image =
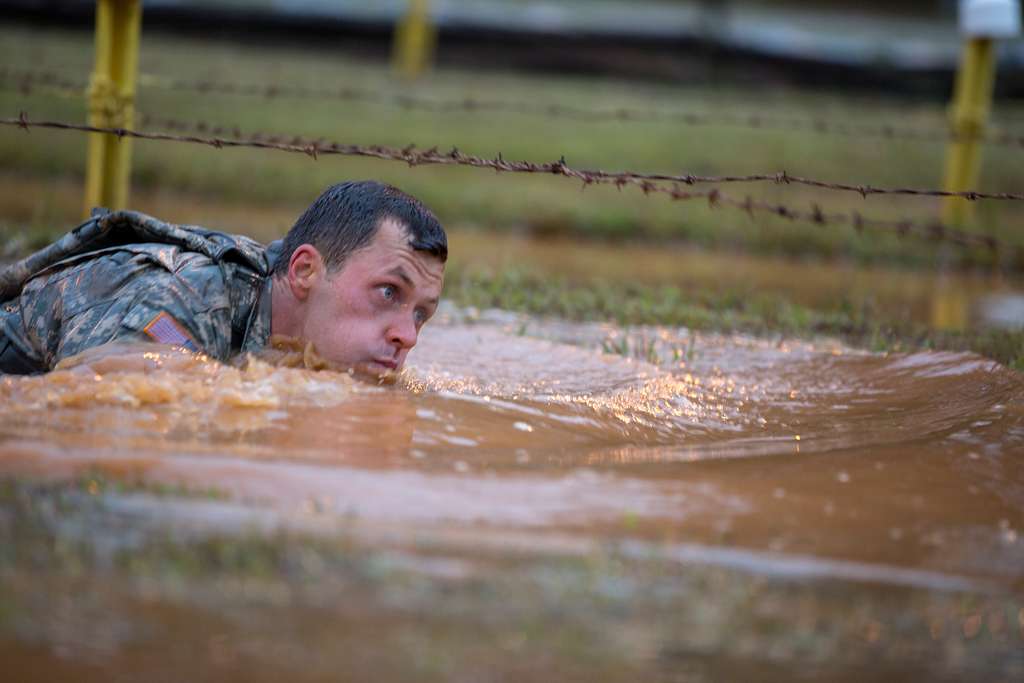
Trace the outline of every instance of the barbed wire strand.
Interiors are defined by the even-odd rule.
[[[739,183],[760,183],[795,184],[835,191],[859,194],[864,198],[873,195],[893,195],[944,198],[955,197],[971,201],[986,200],[1024,201],[1024,193],[994,193],[971,190],[955,192],[935,189],[875,187],[869,184],[840,183],[793,175],[785,171],[758,174],[710,176],[691,174],[666,174],[631,172],[609,172],[597,170],[585,170],[587,174],[613,180],[624,177],[653,181],[678,183],[687,185]],[[158,121],[162,127],[174,130],[193,130],[205,132],[217,129],[218,135],[228,131],[234,131],[233,138],[240,139],[245,138],[237,127],[214,126],[200,122],[191,124],[170,119],[153,119],[142,115],[140,122],[144,125]],[[279,140],[287,136],[270,136]]]
[[[500,157],[490,159],[464,154],[456,148],[444,153],[435,149],[421,150],[411,145],[402,149],[378,145],[368,146],[327,142],[322,139],[307,141],[298,136],[287,142],[275,137],[268,138],[230,139],[219,137],[219,127],[210,128],[210,134],[216,137],[138,131],[122,128],[106,128],[56,121],[30,121],[24,111],[18,118],[0,118],[0,125],[16,126],[28,132],[32,127],[110,134],[120,137],[199,144],[221,149],[228,147],[244,147],[275,150],[304,154],[316,160],[322,155],[338,155],[357,156],[404,162],[410,166],[425,165],[454,165],[493,169],[497,172],[530,173],[560,175],[580,181],[583,187],[596,184],[612,185],[620,189],[626,186],[637,186],[646,196],[655,193],[664,194],[677,201],[704,199],[712,206],[727,206],[743,210],[752,216],[754,212],[763,212],[792,221],[805,221],[824,226],[834,224],[851,226],[858,232],[868,229],[890,232],[902,237],[910,236],[930,241],[950,242],[959,246],[983,248],[998,254],[1013,251],[1019,260],[1024,260],[1024,247],[1005,243],[991,236],[971,233],[936,222],[924,224],[908,220],[883,220],[866,217],[859,213],[827,213],[815,203],[809,212],[747,196],[741,201],[716,189],[695,191],[683,189],[677,182],[667,186],[635,174],[614,174],[573,169],[562,159],[553,163],[509,162]]]
[[[223,82],[171,80],[165,84],[168,89],[191,92],[258,96],[268,99],[284,97],[319,99],[336,99],[394,106],[399,108],[445,114],[483,112],[508,113],[590,123],[665,123],[701,127],[719,126],[757,130],[777,130],[785,132],[803,132],[851,137],[874,137],[889,140],[902,140],[945,143],[959,138],[952,129],[909,128],[889,125],[871,125],[832,121],[822,118],[805,118],[749,113],[738,114],[691,111],[641,110],[622,107],[611,109],[589,109],[559,103],[541,104],[482,99],[467,97],[445,100],[427,98],[406,94],[388,95],[366,89],[347,87],[332,90],[292,86],[245,84],[235,84]],[[994,146],[1024,148],[1024,134],[997,133],[977,136],[980,143]]]
[[[67,99],[74,99],[80,101],[87,97],[88,91],[85,87],[79,85],[57,84],[35,84],[29,85],[22,83],[17,83],[11,84],[0,79],[0,89],[5,89],[9,85],[20,94],[25,97],[37,94],[53,95]]]
[[[327,99],[395,106],[403,109],[445,114],[483,112],[508,113],[592,123],[618,122],[627,123],[668,123],[699,127],[723,126],[756,130],[777,130],[785,132],[808,132],[817,134],[940,143],[955,141],[960,138],[953,129],[914,128],[889,125],[871,125],[816,118],[804,118],[753,113],[732,114],[726,113],[644,110],[626,108],[604,109],[589,109],[563,104],[545,104],[479,99],[468,97],[449,100],[430,99],[406,94],[391,95],[354,87],[320,88],[274,84],[238,83],[219,81],[188,81],[143,74],[138,81],[141,86],[205,94],[253,96],[266,98]],[[61,95],[85,94],[87,87],[84,82],[72,80],[53,72],[31,72],[0,68],[0,85],[10,85],[26,95],[36,90]],[[992,146],[1024,149],[1024,133],[1000,132],[977,135],[978,143]]]
[[[932,189],[875,187],[863,184],[835,183],[789,174],[785,171],[757,174],[712,176],[708,175],[647,173],[630,171],[612,172],[600,170],[582,169],[578,171],[590,177],[614,181],[621,178],[676,183],[686,185],[740,183],[759,183],[796,184],[834,191],[856,193],[865,198],[871,195],[894,195],[943,198],[956,197],[972,201],[985,200],[1024,201],[1024,193],[990,193],[972,190],[959,192]],[[230,131],[234,139],[244,139],[242,132],[236,127],[213,126],[204,122],[185,122],[172,119],[157,119],[141,114],[140,123],[144,126],[155,123],[172,130],[191,130],[206,134],[216,130],[215,136]],[[508,171],[535,172],[528,169],[539,165],[528,162],[508,162],[499,155],[498,159],[488,160],[476,157],[481,165],[490,165],[497,170]],[[272,136],[280,141],[285,136]]]

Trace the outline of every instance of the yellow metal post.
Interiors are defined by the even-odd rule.
[[[966,42],[960,67],[955,82],[953,103],[951,109],[951,123],[954,137],[947,152],[945,190],[953,192],[960,192],[976,189],[980,170],[980,142],[990,112],[995,75],[995,42],[989,38],[972,38]],[[973,207],[970,201],[962,198],[945,198],[943,206],[943,219],[949,225],[965,225],[972,219]]]
[[[951,192],[963,192],[977,188],[980,166],[980,142],[990,111],[996,70],[995,40],[1015,38],[1021,30],[1020,0],[959,0],[959,19],[960,31],[966,40],[959,70],[956,79],[951,114],[953,138],[947,153],[945,189]],[[943,221],[953,225],[964,225],[970,222],[973,213],[971,201],[961,198],[946,198],[943,203]]]
[[[409,0],[408,10],[396,26],[393,45],[393,69],[399,77],[409,80],[413,80],[420,76],[429,66],[432,61],[437,39],[436,29],[430,21],[428,0]]]
[[[110,128],[132,128],[134,123],[134,103],[136,88],[141,20],[141,0],[97,0],[96,13],[95,64],[88,92],[89,122],[91,126]],[[128,199],[131,153],[131,139],[109,134],[94,133],[89,135],[86,180],[85,209],[86,216],[92,207],[126,208]]]

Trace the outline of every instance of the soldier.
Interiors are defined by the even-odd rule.
[[[96,211],[91,219],[50,246],[0,272],[0,373],[27,374],[49,371],[63,358],[112,342],[148,340],[203,352],[219,360],[264,347],[273,333],[308,340],[326,360],[376,377],[401,368],[421,329],[437,308],[447,256],[447,236],[437,219],[421,202],[393,187],[370,181],[333,185],[316,199],[282,240],[264,246],[248,238],[194,227],[167,224],[140,213]]]

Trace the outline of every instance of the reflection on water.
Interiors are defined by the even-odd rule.
[[[954,331],[964,330],[968,328],[971,312],[971,300],[966,292],[952,285],[948,282],[943,282],[935,291],[932,298],[930,323],[932,328],[937,330]],[[984,316],[985,320],[990,323],[994,320],[989,316]],[[984,315],[985,309],[983,304],[978,306]]]
[[[1024,384],[1019,375],[980,357],[965,353],[867,354],[827,341],[808,343],[713,335],[692,336],[684,330],[564,323],[493,313],[471,322],[452,312],[424,335],[396,386],[372,386],[342,374],[284,367],[254,358],[242,369],[155,346],[116,357],[93,357],[42,377],[0,377],[0,466],[6,472],[60,478],[98,469],[123,479],[217,489],[254,514],[273,514],[300,527],[333,519],[358,520],[367,530],[397,528],[420,539],[476,530],[460,543],[470,555],[524,533],[534,549],[616,541],[636,553],[772,576],[809,577],[936,590],[1024,590]],[[201,505],[182,503],[176,514],[218,523]],[[149,502],[129,515],[142,520],[149,505],[164,522],[170,508]],[[601,351],[642,349],[641,359]]]

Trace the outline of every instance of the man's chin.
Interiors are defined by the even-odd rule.
[[[380,384],[393,384],[396,380],[401,368],[386,365],[375,361],[367,361],[355,364],[352,368],[353,375],[365,380]]]

